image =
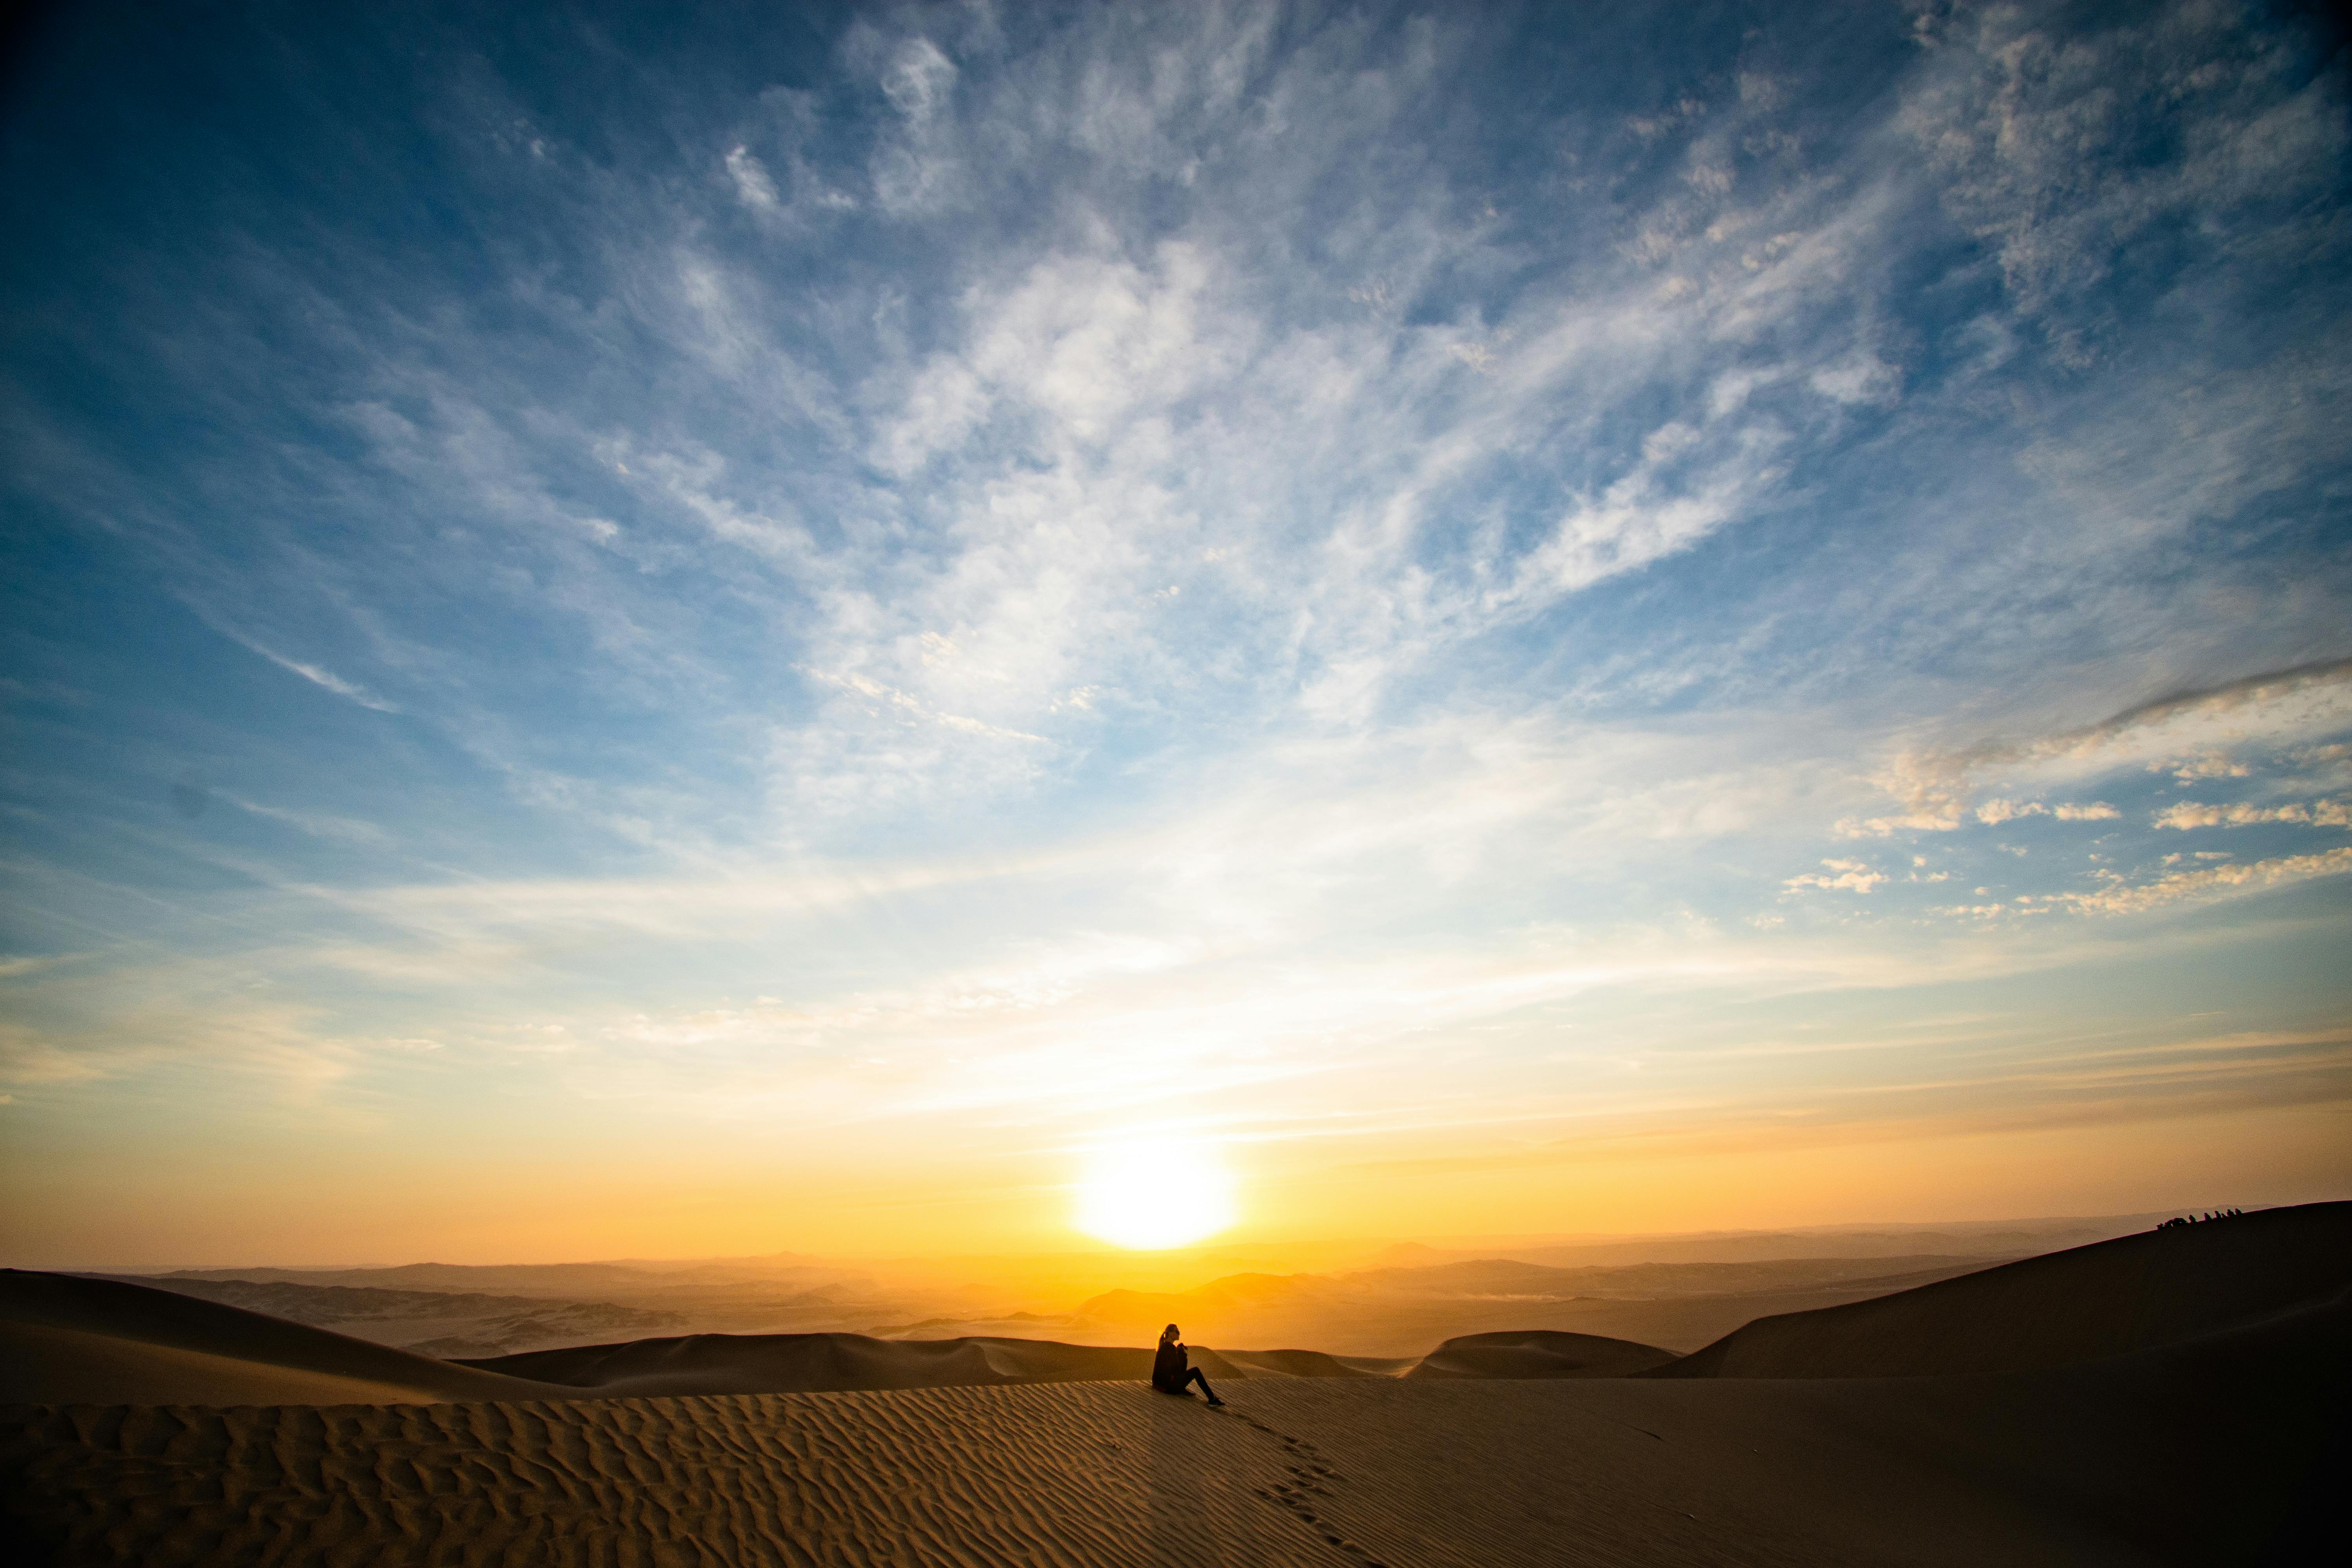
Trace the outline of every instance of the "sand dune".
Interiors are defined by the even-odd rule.
[[[1223,1275],[1185,1292],[1077,1290],[1057,1299],[964,1280],[938,1268],[928,1280],[839,1273],[819,1284],[807,1260],[714,1260],[658,1269],[625,1263],[460,1268],[436,1264],[373,1270],[247,1269],[236,1279],[214,1269],[117,1279],[242,1307],[442,1359],[476,1359],[663,1335],[849,1332],[884,1339],[1032,1339],[1109,1346],[1150,1343],[1163,1321],[1181,1321],[1196,1340],[1220,1344],[1311,1346],[1339,1354],[1407,1360],[1448,1338],[1510,1329],[1580,1332],[1694,1351],[1756,1317],[1868,1298],[1987,1265],[1987,1259],[1912,1256],[1637,1264],[1560,1269],[1496,1258],[1331,1274]],[[512,1293],[417,1288],[457,1283],[502,1286]],[[551,1293],[564,1286],[595,1288],[596,1299]]]
[[[26,1404],[263,1404],[425,1403],[467,1399],[541,1398],[565,1393],[561,1387],[502,1377],[229,1306],[110,1280],[0,1269],[0,1401]]]
[[[1772,1262],[1790,1258],[1877,1260],[1892,1265],[1901,1258],[1923,1255],[2007,1258],[2074,1247],[2152,1228],[2165,1215],[2148,1214],[1894,1226],[1847,1226],[1759,1231],[1458,1239],[1442,1247],[1409,1242],[1381,1248],[1370,1261],[1376,1266],[1422,1267],[1484,1259],[1508,1259],[1557,1268],[1616,1267],[1642,1264]]]
[[[1647,1386],[1647,1394],[1735,1394],[1624,1420],[1612,1403],[1563,1397],[1609,1384],[1292,1381],[1251,1384],[1224,1413],[1113,1384],[538,1405],[131,1412],[110,1422],[37,1415],[0,1455],[37,1495],[14,1511],[65,1561],[174,1564],[367,1560],[366,1542],[400,1542],[399,1561],[512,1563],[1400,1564],[1695,1562],[1860,1563],[1895,1561],[1893,1503],[1933,1514],[1948,1527],[1909,1563],[2129,1563],[1923,1466],[1892,1466],[1808,1419],[1790,1430],[1735,1385]],[[1823,1459],[1863,1466],[1873,1506],[1805,1520],[1785,1500],[1824,1493]],[[1769,1427],[1801,1443],[1766,1456],[1751,1439]]]
[[[0,1346],[8,1352],[0,1378],[0,1403],[69,1405],[422,1404],[457,1400],[663,1396],[892,1389],[1148,1378],[1151,1353],[1148,1348],[1085,1346],[1017,1338],[971,1337],[931,1341],[883,1340],[845,1333],[678,1336],[456,1362],[436,1360],[235,1307],[116,1280],[0,1270]],[[1222,1353],[1197,1347],[1192,1358],[1211,1378],[1392,1376],[1412,1362],[1356,1361],[1298,1349]]]
[[[2274,1211],[2110,1241],[1828,1309],[1762,1317],[1683,1359],[1623,1336],[1525,1326],[1447,1338],[1423,1357],[1349,1358],[1314,1350],[1195,1350],[1195,1360],[1213,1380],[1272,1376],[1463,1378],[1891,1376],[2028,1370],[2128,1352],[2254,1321],[2352,1286],[2352,1204]],[[1150,1353],[1139,1342],[1123,1348],[996,1336],[885,1340],[847,1333],[677,1336],[442,1362],[220,1304],[111,1281],[10,1271],[0,1275],[0,1335],[13,1348],[0,1397],[46,1403],[286,1403],[774,1394],[1143,1379]],[[1239,1282],[1234,1298],[1295,1299],[1294,1281],[1259,1275]],[[1502,1299],[1494,1311],[1537,1315],[1535,1303]],[[1665,1303],[1566,1303],[1589,1318],[1596,1309]],[[1745,1298],[1706,1299],[1719,1313]],[[1312,1291],[1339,1289],[1310,1276]]]
[[[1151,1352],[1144,1348],[1088,1347],[1028,1340],[972,1338],[935,1341],[884,1341],[851,1333],[773,1335],[697,1335],[532,1352],[462,1363],[487,1372],[618,1395],[731,1394],[887,1389],[1149,1378]]]
[[[2284,1521],[2298,1471],[2348,1389],[2340,1311],[2063,1372],[1975,1378],[1770,1380],[1261,1378],[1235,1384],[1224,1412],[1127,1384],[1090,1383],[848,1394],[325,1408],[12,1411],[0,1452],[16,1525],[67,1563],[326,1563],[858,1564],[1332,1564],[1496,1568],[1518,1564],[2253,1564]]]
[[[1192,1336],[1213,1342],[1309,1344],[1339,1353],[1383,1357],[1417,1356],[1439,1341],[1475,1333],[1537,1329],[1628,1340],[1685,1352],[1696,1350],[1756,1318],[1877,1297],[1989,1267],[1983,1258],[1800,1259],[1757,1262],[1620,1266],[1564,1270],[1499,1260],[1327,1276],[1232,1276],[1183,1293],[1108,1292],[1086,1301],[1056,1335],[1080,1341],[1147,1341],[1164,1321],[1179,1321]],[[1874,1272],[1890,1262],[1904,1267],[1890,1275]]]
[[[1267,1375],[1304,1377],[1399,1376],[1418,1363],[1416,1358],[1381,1358],[1338,1356],[1320,1352],[1298,1350],[1248,1351],[1228,1350],[1213,1351],[1192,1346],[1192,1359],[1214,1378],[1220,1363],[1237,1375]]]
[[[508,1376],[560,1384],[609,1396],[831,1392],[1095,1381],[1145,1381],[1153,1355],[1149,1348],[1087,1346],[1016,1338],[969,1337],[932,1341],[881,1340],[848,1333],[758,1336],[701,1335],[542,1352],[466,1362],[462,1364]],[[1307,1350],[1222,1351],[1192,1345],[1191,1359],[1213,1382],[1270,1376],[1329,1378],[1396,1375],[1415,1364],[1412,1359],[1387,1361],[1338,1357]],[[1650,1364],[1668,1359],[1667,1352],[1652,1352]],[[1559,1375],[1550,1372],[1476,1375]]]
[[[1522,1564],[2298,1564],[2341,1554],[2336,1505],[2352,1363],[2352,1205],[2326,1205],[2125,1238],[1851,1306],[1770,1320],[1666,1368],[1643,1369],[1664,1352],[1597,1337],[1525,1332],[1459,1337],[1411,1367],[1300,1351],[1195,1352],[1231,1404],[1222,1411],[1148,1390],[1144,1351],[1010,1340],[887,1342],[850,1335],[700,1336],[501,1358],[497,1370],[445,1364],[215,1304],[104,1281],[0,1274],[10,1408],[0,1414],[0,1500],[16,1532],[62,1563],[439,1563],[522,1564],[1341,1564],[1484,1568]],[[752,1378],[856,1384],[856,1392],[692,1394]]]
[[[1444,1378],[1527,1379],[1623,1377],[1673,1362],[1672,1352],[1640,1343],[1599,1336],[1537,1331],[1495,1332],[1460,1337],[1447,1341],[1402,1374],[1414,1379]]]
[[[172,1291],[363,1338],[439,1359],[493,1356],[571,1343],[677,1331],[690,1327],[683,1314],[598,1301],[268,1281],[117,1277],[128,1284]]]
[[[2328,1300],[2352,1286],[2352,1202],[2262,1211],[2220,1221],[2135,1235],[2021,1261],[1854,1304],[1760,1319],[1651,1375],[1662,1377],[1882,1377],[2016,1371],[2063,1365],[2187,1341]]]

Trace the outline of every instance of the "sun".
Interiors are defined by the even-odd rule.
[[[1177,1140],[1143,1140],[1099,1148],[1089,1156],[1078,1187],[1074,1222],[1077,1229],[1120,1247],[1142,1251],[1172,1247],[1204,1238],[1228,1227],[1235,1221],[1234,1180],[1209,1145]]]

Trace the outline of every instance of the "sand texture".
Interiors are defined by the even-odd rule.
[[[579,1352],[570,1374],[615,1374],[594,1391],[453,1367],[184,1297],[94,1294],[26,1275],[5,1279],[12,1388],[95,1378],[155,1379],[141,1404],[19,1403],[0,1411],[0,1509],[28,1559],[72,1564],[985,1565],[1382,1564],[1457,1568],[1536,1564],[2168,1564],[2254,1568],[2343,1560],[2346,1409],[2352,1408],[2352,1205],[2325,1205],[2119,1240],[1870,1303],[1782,1319],[1752,1340],[1798,1375],[1758,1375],[1738,1336],[1665,1369],[1640,1370],[1647,1346],[1534,1332],[1454,1341],[1430,1355],[1424,1375],[1304,1352],[1201,1353],[1230,1406],[1155,1394],[1139,1380],[1143,1353],[1019,1341],[776,1346],[712,1335]],[[769,1374],[987,1378],[987,1384],[814,1393],[628,1394],[619,1385]],[[258,1397],[235,1408],[170,1402],[173,1378],[242,1380]],[[501,1395],[417,1404],[442,1375],[488,1381]],[[1136,1358],[1137,1381],[1080,1381],[1102,1356]],[[79,1328],[52,1320],[79,1305],[99,1315]]]
[[[1258,1379],[1234,1384],[1225,1411],[1117,1383],[866,1393],[397,1406],[13,1410],[1,1458],[17,1524],[60,1563],[578,1564],[2088,1564],[2253,1563],[2315,1460],[2317,1435],[2347,1393],[2345,1314],[2341,1308],[2063,1372],[1970,1378],[1787,1381]]]
[[[1780,1378],[1930,1375],[2053,1367],[2179,1342],[2326,1300],[2352,1285],[2352,1203],[2330,1203],[2263,1211],[2214,1222],[2143,1233],[2024,1260],[1853,1304],[1759,1319],[1689,1356],[1647,1375]]]
[[[1877,1563],[1918,1510],[1940,1521],[1919,1563],[2132,1563],[2144,1558],[1915,1460],[1891,1460],[1806,1407],[1792,1421],[1754,1385],[1645,1385],[1629,1404],[1622,1384],[1265,1381],[1236,1389],[1225,1412],[1121,1384],[515,1405],[58,1412],[35,1419],[10,1457],[32,1489],[64,1504],[20,1506],[19,1517],[63,1561],[168,1564],[362,1562],[506,1564],[992,1564]]]

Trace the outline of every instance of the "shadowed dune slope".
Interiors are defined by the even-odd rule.
[[[1208,1350],[1194,1345],[1187,1348],[1194,1363],[1202,1366],[1208,1375],[1327,1377],[1399,1376],[1416,1363],[1414,1358],[1382,1358],[1330,1355],[1321,1352],[1291,1349],[1265,1351]]]
[[[1592,1335],[1541,1331],[1478,1333],[1447,1340],[1403,1374],[1413,1379],[1452,1378],[1534,1379],[1623,1377],[1676,1360],[1670,1352],[1628,1341]]]
[[[2347,1395],[2346,1314],[2336,1308],[2083,1367],[1978,1377],[1788,1380],[1262,1378],[1237,1383],[1222,1412],[1125,1384],[1089,1383],[859,1393],[396,1406],[0,1411],[0,1507],[48,1559],[66,1564],[459,1563],[494,1568],[602,1564],[1064,1565],[1106,1568],[1285,1564],[1459,1568],[1574,1563],[1620,1568],[2050,1565],[2252,1565],[2329,1560],[2278,1548],[2299,1488],[2310,1493],[2315,1443]]]
[[[566,1392],[560,1388],[488,1373],[229,1306],[110,1280],[17,1270],[0,1270],[0,1402],[95,1404],[419,1404],[457,1400],[545,1398]]]
[[[2187,1341],[2326,1301],[2352,1287],[2352,1203],[2329,1203],[2262,1211],[2223,1220],[2144,1233],[2015,1262],[1871,1300],[1757,1320],[1685,1358],[1641,1375],[1654,1377],[1885,1377],[2019,1371],[2070,1364]]]

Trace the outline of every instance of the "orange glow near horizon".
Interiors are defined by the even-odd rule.
[[[1135,1139],[1077,1155],[919,1162],[899,1144],[877,1158],[783,1163],[708,1139],[692,1165],[659,1143],[588,1167],[570,1159],[454,1157],[420,1172],[415,1152],[314,1132],[294,1151],[306,1180],[295,1189],[268,1163],[212,1169],[206,1184],[166,1179],[197,1159],[188,1143],[160,1137],[107,1170],[59,1160],[35,1173],[18,1148],[0,1159],[16,1201],[0,1207],[0,1236],[14,1267],[75,1268],[542,1262],[799,1253],[838,1258],[1093,1258],[1123,1269],[1178,1266],[1188,1245],[1264,1247],[1274,1271],[1320,1267],[1312,1242],[1356,1238],[1432,1243],[1469,1237],[1630,1234],[2127,1213],[2318,1201],[2346,1194],[2346,1115],[2335,1107],[2255,1107],[2183,1116],[2019,1129],[1894,1121],[1865,1130],[1720,1128],[1677,1142],[1655,1138],[1543,1148],[1479,1149],[1434,1136],[1353,1147],[1316,1140],[1253,1142],[1238,1160],[1226,1144]],[[1198,1206],[1156,1213],[1162,1199]]]

